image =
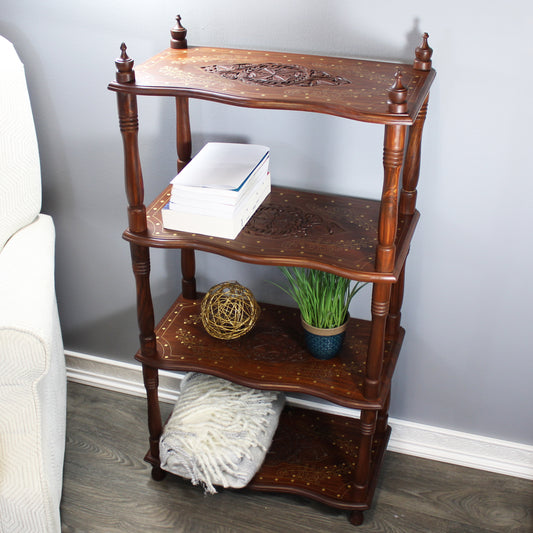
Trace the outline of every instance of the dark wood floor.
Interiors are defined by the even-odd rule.
[[[148,445],[144,399],[69,382],[68,403],[67,442],[62,508],[63,532],[107,532],[261,533],[373,532],[430,533],[533,532],[533,482],[387,452],[374,500],[373,508],[365,513],[365,523],[357,528],[349,524],[346,512],[339,511],[305,499],[286,495],[227,490],[212,496],[204,496],[202,490],[179,478],[169,475],[160,483],[151,479],[149,466],[142,461]],[[166,405],[165,410],[170,412],[172,406]]]

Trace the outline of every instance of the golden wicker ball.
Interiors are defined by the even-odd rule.
[[[212,287],[203,298],[201,306],[201,319],[204,327],[209,334],[215,338],[227,340],[241,337],[252,329],[260,315],[260,308],[250,290],[237,282],[233,281],[220,283]]]

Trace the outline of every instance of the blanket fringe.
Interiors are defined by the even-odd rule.
[[[180,396],[163,433],[160,443],[161,464],[162,468],[186,477],[195,485],[201,484],[207,493],[216,493],[215,485],[239,488],[246,485],[261,466],[279,420],[279,416],[284,402],[284,395],[278,392],[252,389],[213,376],[189,372],[182,381]]]

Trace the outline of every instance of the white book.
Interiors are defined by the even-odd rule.
[[[269,175],[268,169],[269,165],[269,156],[267,155],[252,172],[245,182],[239,189],[236,194],[229,194],[225,190],[222,195],[219,190],[212,188],[184,187],[172,185],[170,203],[172,208],[180,209],[181,208],[192,210],[196,208],[204,208],[209,205],[218,205],[225,204],[229,206],[234,206],[242,200],[257,184],[267,178]]]
[[[248,180],[261,165],[268,162],[269,148],[261,145],[233,143],[224,143],[212,142],[206,144],[202,149],[171,182],[173,190],[193,193],[197,195],[214,195],[231,198],[235,201]]]
[[[262,191],[266,186],[270,192],[271,183],[270,180],[270,172],[249,182],[253,186],[247,189],[239,197],[235,203],[229,203],[222,199],[208,197],[199,199],[179,196],[175,198],[171,198],[168,204],[169,209],[179,211],[183,213],[190,213],[206,215],[223,216],[231,216],[234,212],[246,209],[246,206],[255,205],[258,193],[258,191]]]
[[[235,239],[239,233],[261,204],[271,191],[270,178],[258,183],[251,194],[247,203],[242,203],[236,208],[217,214],[196,211],[194,212],[170,209],[169,203],[161,210],[163,226],[167,229],[200,234],[230,239]]]

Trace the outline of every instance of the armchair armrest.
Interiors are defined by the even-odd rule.
[[[32,223],[16,232],[7,242],[0,254],[0,383],[0,517],[0,531],[60,532],[59,506],[61,497],[66,417],[66,383],[65,364],[54,285],[54,257],[55,235],[52,219],[46,215],[39,215]]]
[[[51,216],[39,215],[32,223],[16,232],[7,242],[0,254],[0,316],[0,330],[13,329],[26,332],[36,336],[43,344],[43,348],[49,350],[52,342],[51,334],[54,308],[56,304],[54,280],[54,263],[55,233]]]

